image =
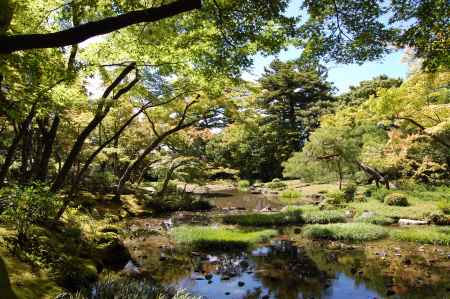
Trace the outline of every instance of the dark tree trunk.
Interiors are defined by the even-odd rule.
[[[7,176],[10,167],[14,160],[14,156],[26,129],[29,128],[34,117],[36,112],[36,102],[32,107],[30,112],[26,118],[21,124],[20,128],[13,140],[12,143],[8,149],[7,156],[6,154],[5,160],[0,170],[0,187],[2,187]]]
[[[53,120],[50,130],[43,132],[43,151],[41,157],[39,161],[39,167],[36,173],[36,179],[40,181],[46,181],[48,174],[49,163],[52,152],[54,141],[55,143],[56,136],[60,121],[60,118],[58,114],[56,114]]]

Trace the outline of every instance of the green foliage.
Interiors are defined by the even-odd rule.
[[[383,228],[379,226],[373,224],[359,223],[346,223],[342,224],[330,224],[321,225],[319,224],[306,226],[303,233],[307,238],[318,239],[344,240],[347,241],[364,241],[375,240],[383,238],[387,235],[387,231]]]
[[[263,226],[276,226],[294,224],[300,224],[304,222],[301,216],[301,211],[291,211],[293,212],[271,213],[264,214],[262,213],[245,214],[237,215],[227,215],[223,217],[223,222],[226,224],[237,224],[237,225],[254,227]]]
[[[2,189],[0,196],[6,204],[5,211],[1,214],[1,218],[5,221],[13,224],[16,231],[16,239],[17,245],[23,245],[30,237],[30,230],[34,224],[48,225],[54,218],[62,204],[62,203],[54,194],[50,192],[47,186],[35,184],[37,185],[28,186],[24,187],[18,186],[13,189]]]
[[[395,221],[393,218],[381,215],[376,214],[368,217],[358,217],[354,220],[357,222],[360,222],[369,223],[377,225],[391,225],[396,223],[396,219]]]
[[[372,186],[368,190],[367,189],[365,194],[368,196],[381,202],[385,202],[384,201],[385,198],[391,191],[383,187],[378,187]]]
[[[450,246],[450,227],[422,227],[420,228],[410,228],[400,229],[394,230],[390,232],[390,237],[396,240],[404,241],[415,242],[423,244],[430,244]]]
[[[250,182],[247,180],[239,180],[238,185],[239,189],[242,190],[246,190],[249,186],[250,188]]]
[[[180,226],[173,229],[170,234],[177,242],[195,247],[199,249],[228,249],[245,248],[253,244],[266,240],[278,234],[275,230],[246,231],[221,227],[184,226]]]
[[[450,225],[450,216],[443,214],[437,213],[433,213],[429,215],[427,217],[430,222],[431,223],[437,225]]]
[[[271,181],[272,182],[266,183],[266,186],[271,189],[278,190],[282,190],[286,188],[287,188],[287,184],[279,179],[277,178],[276,178]]]
[[[391,193],[386,196],[384,200],[384,201],[387,205],[394,206],[400,206],[402,207],[410,205],[406,196],[406,195],[396,192],[395,193]]]
[[[319,210],[315,211],[313,210],[307,211],[309,210],[303,210],[302,217],[304,221],[304,223],[309,224],[322,224],[335,223],[344,222],[346,221],[344,213],[342,211],[332,210]]]
[[[438,207],[443,213],[448,215],[449,213],[450,215],[450,200],[445,200],[445,199],[443,200],[438,203]]]
[[[181,290],[177,290],[173,296],[169,296],[169,290],[156,286],[151,281],[145,281],[129,278],[116,278],[111,276],[107,276],[94,284],[95,291],[95,298],[88,294],[86,296],[83,291],[73,294],[64,293],[57,297],[63,299],[113,299],[117,298],[126,299],[135,299],[139,298],[154,299],[200,299]]]
[[[57,283],[70,291],[76,291],[85,288],[87,288],[97,280],[97,270],[94,264],[93,264],[88,261],[79,258],[66,256],[67,255],[61,255],[55,263],[51,273]]]
[[[283,190],[280,195],[283,201],[286,202],[294,202],[299,200],[300,199],[301,199],[302,194],[300,191],[293,189],[285,189],[287,190]]]
[[[205,211],[209,210],[213,207],[209,201],[199,196],[187,193],[182,194],[172,194],[164,196],[152,195],[154,196],[144,195],[145,205],[150,208],[154,211],[158,213],[165,213],[177,211]]]
[[[344,204],[347,200],[346,195],[343,191],[334,191],[332,192],[328,192],[326,195],[326,199],[324,203],[327,204],[337,206]]]
[[[347,203],[348,202],[352,201],[355,199],[355,195],[357,190],[357,185],[353,183],[349,183],[345,185],[343,189],[344,195],[344,197]]]

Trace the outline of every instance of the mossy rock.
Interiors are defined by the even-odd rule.
[[[400,193],[390,193],[392,194],[388,194],[385,198],[384,201],[387,205],[394,206],[408,206],[409,204],[409,203],[406,196],[404,194]]]
[[[428,218],[431,223],[437,225],[450,225],[450,216],[442,214],[434,213],[430,215],[429,214]]]

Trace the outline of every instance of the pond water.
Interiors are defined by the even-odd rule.
[[[374,254],[369,254],[361,249],[343,250],[332,250],[319,247],[297,246],[289,240],[274,240],[270,243],[244,252],[216,252],[202,253],[179,249],[163,250],[162,254],[148,251],[149,256],[140,261],[142,268],[153,279],[166,286],[186,289],[193,294],[211,299],[231,298],[236,299],[288,299],[327,298],[332,299],[365,298],[390,298],[413,299],[435,298],[444,299],[450,298],[450,286],[449,263],[441,256],[443,263],[433,264],[433,257],[428,257],[412,252],[389,260]]]

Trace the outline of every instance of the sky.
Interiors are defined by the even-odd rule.
[[[408,65],[401,62],[403,51],[401,50],[385,56],[384,58],[378,61],[368,62],[361,65],[355,64],[344,65],[340,64],[327,64],[328,70],[328,81],[332,82],[336,88],[338,94],[347,91],[349,87],[357,85],[360,81],[367,80],[380,75],[384,74],[390,77],[400,78],[405,79],[408,71]],[[276,56],[271,56],[265,57],[261,55],[257,55],[253,57],[254,63],[251,70],[243,73],[242,78],[246,80],[250,80],[254,81],[260,77],[264,70],[270,63],[276,57],[283,61],[299,58],[300,51],[292,47],[285,51],[283,51]],[[299,14],[301,1],[297,0],[293,0],[290,5],[285,14],[288,16],[295,16]],[[301,16],[305,17],[304,11]]]

